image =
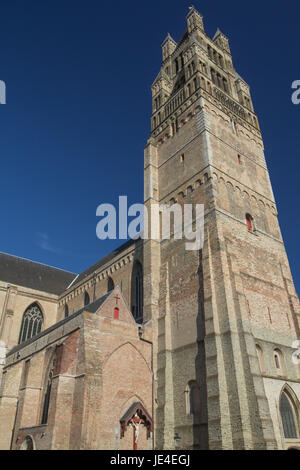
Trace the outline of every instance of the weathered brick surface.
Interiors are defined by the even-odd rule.
[[[154,442],[157,449],[172,449],[178,446],[183,449],[284,449],[300,445],[299,439],[289,440],[284,438],[279,406],[281,391],[287,389],[299,418],[300,368],[292,363],[292,342],[300,337],[300,308],[279,226],[277,211],[265,159],[263,142],[248,86],[234,70],[228,39],[219,31],[212,40],[205,34],[201,15],[191,7],[187,20],[187,32],[178,45],[168,36],[163,45],[163,66],[153,85],[153,114],[151,118],[151,134],[144,153],[144,200],[149,213],[152,204],[205,204],[204,244],[200,251],[186,251],[185,240],[146,240],[124,247],[77,279],[58,299],[34,291],[21,294],[18,288],[0,285],[0,306],[7,305],[1,336],[10,348],[16,344],[22,315],[27,305],[38,299],[45,312],[46,327],[64,318],[66,304],[70,314],[82,308],[86,291],[91,301],[107,294],[109,277],[118,286],[95,315],[86,311],[59,324],[27,344],[13,350],[6,358],[0,396],[0,448],[20,448],[29,434],[37,449],[133,449],[133,428],[128,428],[123,439],[119,439],[120,419],[133,402],[140,402],[154,419]],[[135,292],[133,273],[135,262],[143,263],[144,307],[144,338],[153,342],[153,358],[151,345],[140,340],[137,326],[130,312]],[[46,382],[52,367],[53,379],[47,426],[40,426]],[[197,385],[199,407],[196,413],[190,414],[189,385]],[[141,428],[138,448],[150,448],[152,443]],[[252,215],[252,232],[247,229],[246,214]],[[281,366],[277,367],[274,358],[275,348],[281,358]],[[119,309],[119,319],[113,319],[116,305]],[[214,81],[212,68],[220,76]],[[175,434],[181,438],[175,443]]]
[[[0,416],[5,420],[1,442],[1,448],[9,448],[11,434],[13,433],[12,448],[20,449],[26,436],[31,436],[36,449],[110,449],[118,446],[123,449],[131,449],[133,444],[131,426],[126,432],[124,438],[120,440],[120,419],[133,403],[140,402],[152,415],[152,390],[151,345],[139,340],[138,327],[127,307],[120,290],[116,288],[96,313],[83,312],[77,319],[69,320],[73,327],[69,333],[64,334],[61,328],[45,334],[49,341],[32,340],[30,344],[19,349],[20,359],[12,357],[5,369],[1,400]],[[48,376],[52,366],[53,373],[51,395],[47,425],[41,425],[41,418]],[[139,448],[149,448],[151,440],[147,439],[145,428],[141,428],[139,439]],[[114,309],[117,303],[119,310],[119,318],[114,320]],[[151,329],[147,326],[144,338],[151,338]],[[20,404],[16,412],[16,401]],[[7,397],[15,397],[10,402]]]

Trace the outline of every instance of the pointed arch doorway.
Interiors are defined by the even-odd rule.
[[[153,425],[152,418],[144,407],[140,402],[136,402],[130,406],[130,407],[125,413],[120,420],[121,431],[120,436],[122,440],[126,433],[132,432],[132,450],[147,450],[140,446],[141,432],[146,430],[146,438],[147,440],[151,438],[151,434],[153,431]]]

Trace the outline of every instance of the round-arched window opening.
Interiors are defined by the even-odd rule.
[[[253,218],[250,214],[246,214],[246,221],[248,229],[248,231],[253,232],[254,230],[254,223]]]
[[[119,319],[119,309],[120,308],[116,307],[114,309],[114,319]]]
[[[20,450],[33,450],[35,449],[33,440],[31,436],[26,436],[26,437],[22,444],[20,448]]]

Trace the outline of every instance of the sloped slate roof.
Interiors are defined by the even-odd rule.
[[[100,307],[113,291],[113,289],[106,294],[100,298],[97,299],[91,303],[83,307],[79,310],[74,313],[67,318],[71,318],[78,315],[84,311],[86,311],[90,313],[96,313]]]
[[[10,284],[21,286],[57,295],[61,294],[71,283],[75,279],[76,274],[39,263],[0,252],[0,281],[6,282]]]
[[[77,284],[82,281],[91,274],[95,272],[101,267],[111,260],[117,256],[136,242],[135,240],[130,239],[130,240],[126,242],[122,245],[103,258],[78,276],[75,283]]]

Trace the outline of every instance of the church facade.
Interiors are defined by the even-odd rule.
[[[83,273],[78,275],[0,253],[0,336],[1,342],[0,449],[300,449],[300,367],[295,344],[300,338],[300,308],[278,222],[278,215],[267,167],[258,119],[254,111],[248,84],[239,76],[234,67],[228,39],[219,29],[211,40],[205,32],[202,15],[192,6],[187,17],[187,27],[178,43],[168,34],[162,45],[162,67],[152,86],[153,103],[150,137],[145,148],[144,167],[144,203],[150,213],[152,204],[180,205],[203,204],[205,209],[204,244],[199,251],[186,251],[184,239],[129,241]]]

